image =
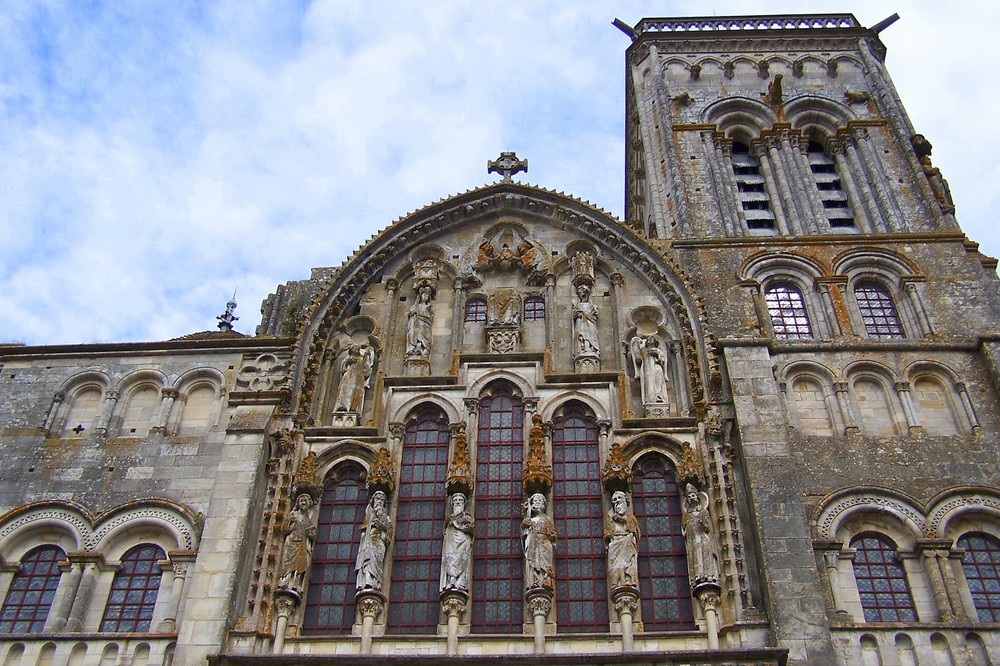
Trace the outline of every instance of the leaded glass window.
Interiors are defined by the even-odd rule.
[[[485,298],[476,296],[468,299],[465,305],[464,322],[485,323],[487,314],[487,303]]]
[[[162,572],[159,562],[165,559],[165,553],[160,547],[152,544],[144,544],[130,549],[121,557],[121,566],[114,578],[100,628],[104,632],[145,632],[149,630],[161,580]]]
[[[523,403],[508,385],[500,385],[481,399],[478,419],[475,510],[476,530],[474,550],[471,630],[477,633],[521,633],[523,629],[523,560],[520,530],[522,493],[521,480],[523,457]]]
[[[786,284],[779,284],[768,287],[765,293],[765,302],[774,332],[778,339],[807,339],[812,337],[812,331],[801,292],[793,286]]]
[[[387,625],[389,633],[436,633],[440,611],[439,592],[443,523],[445,516],[444,482],[447,470],[450,434],[448,421],[443,412],[434,406],[422,410],[407,422],[402,450]]]
[[[674,469],[659,455],[650,455],[641,459],[633,468],[633,507],[640,526],[642,537],[639,544],[638,563],[642,609],[642,620],[646,631],[692,630],[695,626],[691,599],[685,541],[681,531],[681,515],[680,494]]]
[[[575,405],[566,408],[555,420],[552,439],[553,485],[552,489],[554,522],[559,538],[556,551],[556,596],[559,632],[603,632],[609,629],[606,574],[606,559],[603,538],[603,518],[598,445],[598,428],[594,417],[581,407]]]
[[[991,535],[980,533],[964,535],[956,544],[965,551],[962,564],[969,590],[980,622],[1000,622],[1000,541]]]
[[[546,313],[545,310],[545,302],[543,298],[539,296],[529,296],[524,301],[524,321],[544,321]]]
[[[870,534],[857,537],[849,544],[856,550],[853,565],[856,582],[865,619],[869,622],[887,622],[916,621],[916,613],[905,572],[894,544],[886,538],[879,535]]]
[[[868,337],[875,339],[891,339],[904,337],[904,332],[894,303],[891,294],[881,285],[874,282],[863,282],[854,287],[854,293]]]
[[[364,483],[364,472],[355,465],[347,464],[336,468],[326,480],[321,501],[302,630],[304,634],[338,633],[349,634],[354,623],[356,583],[354,567],[358,549],[358,526],[363,522],[368,496]]]
[[[12,581],[0,613],[0,633],[38,633],[42,631],[52,604],[61,574],[57,563],[65,557],[63,551],[55,546],[42,546],[29,551],[22,559]]]

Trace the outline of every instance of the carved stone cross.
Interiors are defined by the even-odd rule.
[[[498,173],[502,175],[502,182],[510,182],[512,175],[522,172],[527,172],[528,168],[527,160],[519,160],[515,152],[501,152],[498,160],[488,160],[488,173]]]

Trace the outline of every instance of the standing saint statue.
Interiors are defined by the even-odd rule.
[[[277,587],[294,591],[300,594],[304,593],[305,579],[311,565],[313,549],[315,543],[317,514],[312,496],[307,493],[301,493],[297,497],[293,508],[283,527],[285,537]]]
[[[707,582],[718,583],[719,579],[718,556],[713,536],[707,495],[699,492],[693,485],[687,484],[685,488],[685,497],[682,507],[681,529],[685,540],[687,556],[692,575],[692,587]]]
[[[387,495],[379,489],[372,495],[361,526],[360,544],[356,560],[355,571],[357,575],[356,586],[359,591],[367,589],[381,590],[383,585],[384,571],[384,563],[387,546],[391,536],[391,527],[387,507]]]
[[[376,354],[374,349],[369,344],[351,345],[342,366],[340,383],[336,397],[334,411],[361,412],[363,407],[365,390],[369,388]]]
[[[605,540],[607,544],[609,577],[612,588],[625,587],[638,588],[638,576],[637,561],[640,530],[638,522],[630,507],[629,495],[623,491],[615,491],[611,499],[612,507],[608,514],[609,523],[605,533]]]
[[[582,283],[577,286],[578,303],[573,308],[573,318],[575,333],[575,345],[574,350],[576,356],[599,356],[599,342],[597,322],[598,318],[598,310],[590,301],[591,285]]]
[[[669,375],[669,355],[661,346],[660,339],[655,335],[642,336],[636,334],[630,341],[628,347],[628,354],[633,367],[633,376],[640,381],[641,396],[643,404],[668,403]]]
[[[468,590],[469,566],[470,566],[474,532],[474,519],[471,513],[466,510],[467,498],[463,493],[456,493],[451,496],[451,514],[446,521],[443,548],[440,587],[442,591],[451,589]]]
[[[521,525],[526,568],[526,590],[539,589],[553,590],[555,574],[554,569],[554,555],[557,536],[553,521],[546,513],[546,500],[543,494],[535,492],[524,505],[525,515]]]
[[[409,311],[406,335],[406,357],[425,357],[429,355],[432,332],[433,310],[431,303],[432,291],[430,286],[420,286],[416,301]]]

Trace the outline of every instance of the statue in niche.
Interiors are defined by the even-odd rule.
[[[295,498],[295,504],[283,527],[285,536],[277,588],[295,591],[300,594],[304,593],[305,578],[310,568],[316,535],[316,523],[318,515],[311,494],[301,493]]]
[[[334,411],[361,412],[363,407],[365,391],[370,385],[376,354],[374,348],[368,344],[356,344],[350,346],[342,367],[340,383],[336,397]]]
[[[355,571],[357,576],[356,586],[359,591],[367,589],[381,590],[383,586],[385,553],[391,534],[391,527],[387,507],[387,497],[384,491],[378,490],[372,495],[361,526],[360,544],[356,560]]]
[[[660,339],[655,335],[634,335],[628,345],[628,355],[633,368],[633,377],[640,381],[641,396],[643,404],[664,404],[668,403],[669,373],[669,355],[661,345]]]
[[[573,317],[575,333],[575,356],[599,356],[598,319],[598,309],[590,302],[591,284],[581,283],[575,288],[579,299],[573,310]]]
[[[471,513],[466,510],[467,498],[463,493],[456,493],[451,496],[451,514],[446,522],[442,555],[442,565],[440,586],[442,591],[451,589],[468,590],[468,581],[474,532],[474,519]]]
[[[940,170],[932,164],[930,154],[920,158],[920,163],[923,171],[931,187],[933,193],[942,211],[946,213],[955,213],[955,207],[948,183],[943,177]]]
[[[527,577],[526,590],[539,589],[554,590],[554,555],[557,536],[553,521],[546,513],[546,500],[543,494],[535,492],[523,506],[525,515],[521,525]]]
[[[490,295],[488,302],[487,323],[491,325],[508,325],[513,326],[520,324],[522,307],[521,295],[514,289],[506,288],[500,288]]]
[[[630,507],[629,495],[623,491],[615,491],[611,499],[612,507],[608,514],[609,524],[604,536],[607,545],[609,578],[613,589],[619,587],[638,587],[637,559],[640,530],[638,522]]]
[[[406,336],[406,357],[427,357],[430,351],[431,331],[433,319],[433,308],[431,304],[432,290],[430,286],[421,286],[418,291],[416,303],[409,309]]]
[[[719,577],[718,556],[711,526],[711,518],[708,506],[708,498],[706,494],[697,490],[691,483],[685,485],[685,496],[682,506],[682,516],[681,527],[685,542],[688,560],[692,575],[691,584],[695,586],[704,583],[718,583]]]

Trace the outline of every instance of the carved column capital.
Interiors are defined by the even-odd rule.
[[[833,386],[835,391],[838,393],[844,393],[848,392],[848,384],[845,382],[834,382]]]
[[[120,396],[120,390],[116,389],[108,389],[105,393],[104,397],[106,401],[115,401],[119,400]]]
[[[464,403],[467,411],[470,415],[474,415],[478,412],[480,401],[478,398],[465,398]]]
[[[894,383],[894,387],[897,392],[908,392],[910,389],[910,383],[903,381],[899,381]]]
[[[403,438],[405,434],[405,424],[397,422],[388,423],[388,432],[394,443],[400,442]]]
[[[539,615],[547,617],[552,607],[552,597],[550,592],[533,592],[527,599],[527,603],[532,616],[537,616]]]
[[[179,391],[175,388],[163,388],[161,391],[161,397],[169,399],[174,400],[179,396]]]
[[[62,403],[65,399],[66,395],[65,391],[56,391],[53,397],[53,402],[58,403]]]
[[[522,401],[523,403],[524,409],[527,414],[534,414],[537,410],[539,399],[538,397],[524,397]]]
[[[367,590],[357,594],[357,606],[363,618],[368,618],[375,619],[383,610],[385,603],[385,597],[380,593],[371,590]]]
[[[468,603],[468,599],[465,594],[457,591],[449,591],[441,594],[441,601],[442,607],[447,617],[459,617],[465,613]]]
[[[699,593],[698,600],[705,609],[717,610],[720,600],[719,589],[708,589]]]
[[[280,590],[275,597],[275,607],[276,613],[279,618],[289,618],[298,606],[300,600],[297,594],[289,590]]]
[[[634,615],[639,606],[639,598],[637,592],[627,588],[618,590],[613,593],[613,605],[620,618],[623,613]]]
[[[625,279],[623,275],[619,272],[615,272],[610,275],[610,280],[612,285],[616,287],[622,287],[625,283]]]

